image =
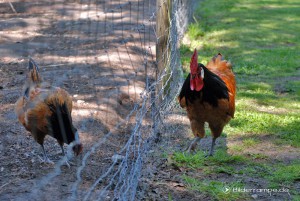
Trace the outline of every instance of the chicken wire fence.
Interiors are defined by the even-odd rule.
[[[73,0],[64,1],[56,0],[54,1],[5,1],[0,3],[5,11],[4,19],[1,23],[3,37],[9,40],[13,48],[1,48],[4,58],[9,58],[12,52],[25,69],[28,62],[28,57],[32,57],[40,65],[41,73],[45,80],[55,86],[66,88],[73,95],[74,109],[72,115],[84,145],[84,151],[80,159],[77,159],[76,169],[68,187],[66,199],[71,200],[135,200],[143,166],[152,147],[159,136],[166,128],[166,119],[178,108],[177,97],[183,79],[180,61],[180,57],[177,47],[180,36],[183,32],[177,29],[183,27],[182,2],[178,0],[172,0],[169,16],[169,26],[165,32],[169,36],[162,57],[164,64],[164,68],[158,71],[155,58],[156,45],[162,36],[158,35],[156,31],[156,17],[162,6],[150,0],[127,1],[123,0],[83,0],[79,1]],[[63,158],[56,163],[54,170],[36,179],[34,187],[29,196],[32,200],[39,199],[52,200],[45,192],[51,186],[55,186],[58,178],[62,177],[67,170],[61,170],[67,159]],[[180,124],[168,125],[169,132],[175,133]],[[15,27],[7,32],[8,27]],[[161,4],[168,4],[167,0]]]

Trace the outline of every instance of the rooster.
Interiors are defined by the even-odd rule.
[[[199,142],[205,135],[204,123],[207,122],[211,131],[212,137],[211,150],[210,148],[209,156],[213,155],[216,140],[221,134],[225,125],[234,117],[235,107],[235,101],[236,87],[235,76],[231,68],[232,67],[230,63],[223,59],[220,53],[214,57],[208,63],[206,67],[197,61],[198,56],[196,48],[191,58],[190,67],[190,73],[187,77],[183,85],[180,93],[178,99],[181,107],[186,109],[188,117],[190,121],[192,131],[195,137],[189,146],[187,150],[189,152],[194,150]]]
[[[15,112],[20,123],[24,126],[26,130],[30,132],[36,142],[40,144],[43,152],[43,161],[47,163],[53,163],[48,157],[44,147],[44,140],[46,135],[49,135],[56,139],[61,148],[63,155],[66,155],[63,147],[64,143],[69,144],[68,149],[72,149],[75,156],[78,156],[82,151],[83,147],[80,142],[77,129],[73,126],[71,114],[72,110],[72,101],[70,95],[64,89],[57,87],[49,87],[47,88],[43,86],[42,79],[39,73],[39,69],[34,60],[30,58],[27,77],[24,87],[22,96],[17,101],[15,105]]]

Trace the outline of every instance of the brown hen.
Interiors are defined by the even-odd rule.
[[[43,161],[52,163],[47,156],[44,146],[44,140],[47,134],[54,137],[60,145],[63,154],[66,155],[63,147],[64,143],[68,144],[68,147],[73,150],[74,155],[79,155],[84,147],[81,145],[77,129],[73,126],[71,114],[72,112],[72,100],[70,95],[64,89],[57,87],[43,87],[42,81],[37,64],[35,63],[33,59],[29,59],[29,71],[27,75],[27,79],[25,83],[22,96],[17,101],[15,107],[15,112],[19,121],[31,134],[37,143],[41,145],[43,152]]]

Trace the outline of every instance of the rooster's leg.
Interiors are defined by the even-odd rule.
[[[200,137],[195,137],[194,139],[189,146],[187,150],[188,154],[189,153],[192,151],[194,151],[198,143],[201,139]]]
[[[214,152],[214,148],[216,140],[217,139],[213,137],[212,140],[211,148],[209,153],[208,156],[212,156]]]
[[[53,164],[53,163],[48,157],[43,144],[41,144],[42,149],[43,153],[43,157],[42,162],[46,163]]]
[[[212,156],[214,152],[214,148],[216,140],[221,134],[223,130],[224,124],[217,124],[214,122],[210,124],[209,123],[210,130],[211,128],[212,135],[212,139],[211,148],[208,156]]]

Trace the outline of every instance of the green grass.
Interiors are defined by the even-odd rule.
[[[202,193],[206,194],[210,196],[215,200],[221,200],[228,201],[242,199],[246,197],[245,194],[238,192],[229,192],[234,188],[242,188],[245,186],[241,183],[243,182],[236,181],[238,182],[232,182],[228,183],[217,181],[204,180],[204,181],[191,177],[187,176],[183,176],[183,178],[185,182],[191,190],[198,191]],[[231,190],[226,191],[226,188]]]
[[[198,152],[195,154],[190,154],[182,152],[175,152],[173,158],[173,159],[176,163],[176,164],[180,166],[184,166],[189,168],[193,168],[193,169],[202,167],[204,164],[204,153],[202,152]]]
[[[268,159],[268,156],[262,153],[254,153],[256,154],[252,153],[250,154],[249,154],[252,159]]]
[[[192,24],[190,24],[188,28],[188,34],[191,40],[197,40],[200,36],[204,36],[204,31],[202,29],[200,24],[196,23]]]
[[[232,150],[235,152],[240,152],[244,150],[246,148],[242,145],[244,144],[234,144],[236,145],[231,145],[230,148]]]
[[[289,189],[289,191],[292,196],[293,200],[299,200],[300,194],[299,190],[295,189],[295,187],[293,186],[295,182],[299,182],[300,178],[300,161],[298,161],[290,165],[277,164],[275,171],[272,172],[272,174],[266,177],[268,179],[269,183],[269,188],[277,189],[284,188],[282,187]]]
[[[269,179],[271,182],[271,186],[273,187],[286,186],[290,186],[293,182],[298,181],[300,180],[300,162],[297,163],[289,165],[279,165],[279,167],[273,173],[269,178]]]
[[[299,55],[300,43],[300,38],[298,34],[300,31],[300,2],[296,0],[288,0],[284,1],[276,0],[261,1],[257,0],[250,1],[246,0],[229,0],[209,1],[207,0],[200,3],[194,15],[196,22],[190,25],[186,36],[190,39],[188,44],[183,44],[181,48],[182,62],[184,67],[185,75],[189,72],[189,64],[193,49],[197,47],[199,54],[199,62],[206,64],[214,55],[220,52],[229,60],[233,63],[237,81],[237,104],[235,117],[223,131],[229,135],[251,135],[255,134],[260,135],[264,134],[273,135],[286,144],[289,144],[295,147],[300,147],[300,83],[299,79],[300,75],[300,59]]]
[[[300,43],[300,2],[296,0],[268,0],[264,1],[256,0],[223,0],[213,1],[205,0],[200,3],[194,14],[195,23],[190,25],[186,36],[188,43],[181,45],[180,51],[185,77],[189,72],[189,64],[194,48],[197,48],[199,54],[198,61],[205,64],[215,55],[220,52],[228,60],[233,64],[233,69],[236,75],[237,85],[236,110],[235,116],[225,128],[224,132],[228,142],[232,139],[240,139],[235,143],[228,146],[229,154],[224,150],[216,150],[215,156],[206,158],[203,153],[199,152],[195,155],[174,153],[173,160],[180,167],[195,172],[196,177],[183,176],[184,181],[188,184],[189,188],[206,194],[213,200],[247,200],[246,195],[226,194],[221,190],[226,185],[248,186],[246,182],[237,181],[232,177],[243,178],[255,178],[263,183],[264,187],[279,188],[284,186],[290,188],[291,200],[299,200],[300,196],[294,185],[300,181],[300,170],[299,161],[292,161],[278,160],[268,154],[268,147],[263,146],[265,142],[278,146],[278,152],[284,151],[288,154],[287,147],[291,146],[295,149],[300,149],[300,59],[299,55]],[[222,178],[226,175],[233,179],[225,182],[215,181],[206,178],[216,178]],[[258,145],[259,149],[255,150]]]
[[[228,200],[241,199],[247,197],[248,193],[240,194],[235,192],[228,194],[223,192],[224,186],[228,187],[231,189],[235,187],[243,188],[246,185],[236,178],[252,178],[263,179],[267,185],[263,188],[276,189],[284,187],[289,189],[292,196],[298,196],[299,194],[293,186],[293,183],[300,180],[300,161],[296,162],[290,165],[286,165],[280,162],[271,166],[267,162],[255,161],[252,159],[258,159],[265,160],[269,158],[262,154],[254,154],[247,157],[239,155],[230,155],[224,150],[217,150],[214,156],[205,158],[203,153],[199,152],[195,155],[191,154],[187,154],[180,152],[175,152],[172,158],[173,162],[179,167],[185,168],[192,170],[197,170],[194,177],[183,175],[182,177],[184,181],[191,190],[198,191],[206,194],[217,200]],[[215,175],[227,175],[232,179],[223,182],[211,180],[207,180],[206,178],[210,178]]]
[[[226,152],[226,150],[221,149],[217,149],[214,155],[210,157],[205,157],[205,155],[201,150],[195,154],[189,154],[182,152],[175,152],[173,155],[172,160],[177,166],[186,168],[191,169],[203,170],[204,174],[225,173],[229,175],[238,174],[245,174],[249,175],[254,174],[265,174],[271,176],[267,173],[271,171],[264,163],[257,163],[252,161],[252,159],[267,159],[263,154],[254,154],[249,156],[251,157],[246,157],[242,155],[231,155]],[[240,169],[236,167],[243,167]]]
[[[246,147],[252,147],[259,143],[257,139],[255,138],[247,138],[249,139],[244,139],[243,141],[243,145]]]
[[[228,166],[228,164],[234,165],[238,164],[242,164],[246,162],[248,159],[243,156],[239,155],[229,155],[225,150],[219,149],[221,150],[216,150],[216,151],[212,157],[205,157],[204,151],[200,151],[195,154],[190,154],[182,152],[175,152],[172,158],[173,161],[177,166],[186,168],[195,169],[201,169],[203,170],[205,174],[218,173],[225,173],[230,175],[236,173],[232,166]]]
[[[193,155],[180,152],[175,152],[172,158],[172,162],[176,164],[177,166],[187,170],[191,175],[191,171],[195,170],[194,177],[192,177],[185,175],[182,176],[184,183],[186,183],[189,189],[203,193],[211,197],[216,200],[227,200],[244,199],[248,198],[249,194],[236,192],[232,193],[224,193],[224,188],[225,186],[231,189],[238,187],[242,188],[247,187],[245,183],[242,182],[243,178],[251,178],[263,179],[265,184],[264,188],[273,189],[279,189],[283,187],[288,188],[292,197],[296,199],[299,194],[293,185],[296,182],[300,180],[300,161],[297,161],[289,165],[280,162],[270,165],[268,163],[268,157],[262,154],[253,154],[247,157],[240,155],[230,155],[224,150],[218,149],[213,157],[205,157],[202,151],[200,151]],[[210,178],[216,177],[214,175],[229,175],[223,178],[231,178],[224,181],[206,180]],[[265,162],[259,161],[253,161],[256,159],[265,160]]]
[[[208,157],[207,160],[210,165],[214,164],[215,165],[225,164],[228,163],[232,164],[236,163],[243,162],[247,159],[246,158],[240,155],[229,155],[225,150],[219,149],[221,150],[216,150],[213,156],[212,157]]]

